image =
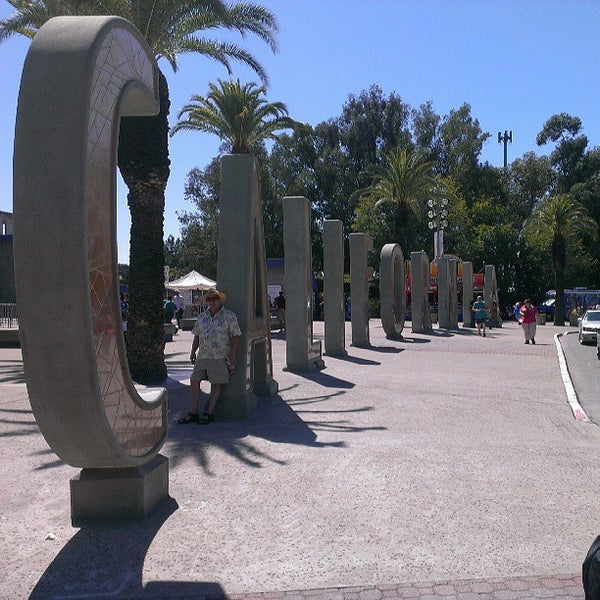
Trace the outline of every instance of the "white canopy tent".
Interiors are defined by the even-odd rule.
[[[210,289],[216,287],[216,282],[202,275],[193,269],[191,272],[180,278],[169,282],[165,284],[165,287],[169,289],[182,291],[201,290],[201,291]]]

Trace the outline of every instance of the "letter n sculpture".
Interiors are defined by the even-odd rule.
[[[167,432],[166,391],[161,388],[138,394],[131,380],[125,356],[118,291],[116,237],[116,159],[120,116],[146,116],[158,113],[158,73],[155,61],[141,34],[128,22],[116,17],[60,17],[49,20],[34,37],[25,62],[19,95],[14,156],[14,216],[15,274],[23,357],[29,398],[38,426],[53,451],[64,461],[83,470],[71,482],[71,518],[74,526],[90,519],[142,517],[168,496],[168,460],[158,454]]]

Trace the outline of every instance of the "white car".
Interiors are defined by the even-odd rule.
[[[596,343],[600,329],[600,310],[588,310],[578,322],[578,331],[579,343],[584,344],[590,342]]]

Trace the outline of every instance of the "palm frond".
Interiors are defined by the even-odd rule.
[[[192,96],[189,103],[181,109],[178,116],[179,120],[172,129],[171,136],[182,130],[198,130],[216,134],[230,144],[232,153],[247,153],[255,143],[265,139],[277,139],[276,131],[296,127],[296,122],[289,118],[285,104],[281,102],[268,103],[266,99],[266,88],[253,83],[240,84],[239,80],[229,81],[218,80],[217,84],[210,83],[207,96]]]

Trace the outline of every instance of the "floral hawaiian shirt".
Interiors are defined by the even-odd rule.
[[[236,314],[222,306],[221,309],[213,317],[209,310],[202,312],[196,321],[192,330],[192,334],[199,337],[199,342],[198,359],[217,359],[226,358],[229,352],[229,342],[231,337],[241,336],[241,333]]]

